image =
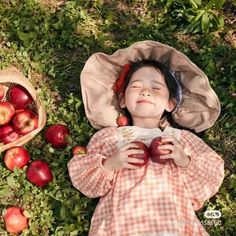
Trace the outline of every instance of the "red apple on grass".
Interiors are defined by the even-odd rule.
[[[13,119],[13,120],[12,124],[15,131],[22,135],[29,133],[38,127],[38,115],[34,112],[29,109],[27,109],[17,112]]]
[[[15,168],[22,168],[29,162],[30,158],[28,151],[24,148],[23,147],[19,147],[15,146],[17,147],[13,147],[7,150],[4,156],[4,162],[7,168],[11,170],[12,172],[14,169]]]
[[[55,124],[50,126],[46,129],[45,136],[46,142],[51,143],[53,147],[57,148],[66,147],[68,144],[68,140],[67,140],[70,134],[68,127],[64,125],[59,124]]]
[[[15,114],[15,110],[12,104],[9,102],[0,101],[0,125],[3,125],[8,124],[14,115]]]
[[[75,146],[72,151],[73,155],[84,154],[86,153],[86,147],[82,146]]]
[[[53,176],[50,168],[47,162],[39,160],[36,160],[32,162],[28,168],[26,174],[27,180],[32,183],[39,187],[43,187],[47,184],[53,180]]]
[[[5,92],[5,90],[2,84],[0,84],[0,101],[4,98]]]
[[[23,87],[19,85],[14,85],[16,86],[12,86],[9,90],[9,100],[16,109],[21,109],[25,108],[33,102],[33,98],[32,97],[27,90]]]
[[[145,160],[144,161],[143,163],[130,163],[130,164],[141,167],[147,164],[147,163],[149,159],[149,152],[148,148],[143,142],[139,141],[132,141],[134,142],[130,142],[135,144],[139,147],[136,148],[139,149],[144,150],[144,153],[142,154],[135,154],[129,155],[129,157],[141,159]],[[134,149],[136,149],[135,147]]]
[[[118,126],[119,127],[128,125],[128,118],[126,116],[122,115],[120,115],[116,120],[116,122]]]
[[[150,153],[152,161],[158,163],[163,164],[170,163],[168,162],[172,159],[161,159],[160,157],[161,155],[165,155],[170,153],[172,152],[168,149],[158,149],[159,146],[166,144],[170,144],[171,143],[167,143],[163,142],[161,137],[157,137],[153,139],[149,148]]]
[[[13,131],[9,133],[2,139],[2,141],[5,145],[6,144],[10,143],[20,138],[20,136],[17,132]]]
[[[26,216],[24,215],[23,210],[22,208],[16,207],[9,207],[6,211],[3,217],[4,218],[5,226],[6,230],[10,233],[18,234],[19,233],[28,227],[28,220]]]

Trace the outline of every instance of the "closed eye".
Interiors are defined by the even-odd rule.
[[[160,90],[160,88],[155,87],[152,89],[159,90]]]

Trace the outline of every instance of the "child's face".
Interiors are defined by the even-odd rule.
[[[169,92],[164,78],[162,74],[156,69],[152,67],[143,67],[134,72],[126,89],[124,98],[122,99],[120,104],[122,108],[126,107],[130,113],[132,117],[147,118],[160,118],[165,110],[170,111],[174,108],[174,101],[169,99]]]

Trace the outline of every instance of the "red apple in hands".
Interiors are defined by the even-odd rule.
[[[3,125],[8,124],[14,115],[15,114],[15,110],[13,106],[10,102],[6,102],[0,101],[0,125]]]
[[[161,137],[157,137],[153,139],[149,148],[150,153],[152,161],[157,163],[164,164],[169,163],[170,159],[171,160],[170,158],[166,159],[161,159],[160,157],[161,155],[165,155],[170,153],[172,152],[168,149],[159,149],[158,147],[165,144],[170,144],[169,142],[167,143],[163,142]]]
[[[148,148],[143,142],[139,141],[132,141],[134,142],[130,142],[136,144],[138,146],[137,149],[140,149],[144,151],[144,153],[142,154],[133,154],[129,155],[129,157],[141,159],[143,159],[144,162],[142,163],[130,163],[130,164],[141,167],[147,164],[147,163],[149,159],[149,152]],[[131,149],[135,149],[137,148],[133,148]]]
[[[2,84],[0,84],[0,102],[2,100],[5,94],[5,90]]]
[[[18,112],[17,112],[13,119],[12,125],[13,125],[14,130],[20,134],[24,135],[31,132],[32,131],[38,127],[38,115],[29,109],[24,109],[26,110],[22,110]]]
[[[4,217],[5,226],[6,230],[10,233],[18,234],[19,233],[28,227],[28,219],[24,216],[23,211],[23,209],[18,207],[9,207],[6,211],[3,217]]]
[[[53,180],[53,176],[50,168],[47,162],[45,162],[40,160],[36,160],[32,162],[28,168],[26,173],[27,179],[30,182],[34,184],[39,187],[43,187],[47,184]]]
[[[6,167],[12,171],[15,169],[13,168],[22,168],[29,162],[30,158],[30,157],[27,150],[25,148],[21,147],[13,147],[9,149],[8,149],[5,154],[4,157],[4,162],[6,166]]]
[[[86,153],[86,147],[82,146],[75,146],[72,151],[73,155],[84,154]]]
[[[67,140],[70,134],[68,127],[64,125],[59,124],[55,124],[48,127],[45,133],[45,138],[48,143],[52,144],[53,147],[58,148],[64,147],[68,145],[68,140]]]
[[[27,90],[23,87],[19,85],[14,85],[16,86],[12,86],[9,90],[9,99],[13,106],[17,109],[21,109],[25,108],[33,102],[33,99]]]

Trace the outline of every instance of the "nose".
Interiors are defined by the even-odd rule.
[[[150,92],[148,88],[144,88],[141,92],[141,96],[150,96]]]

